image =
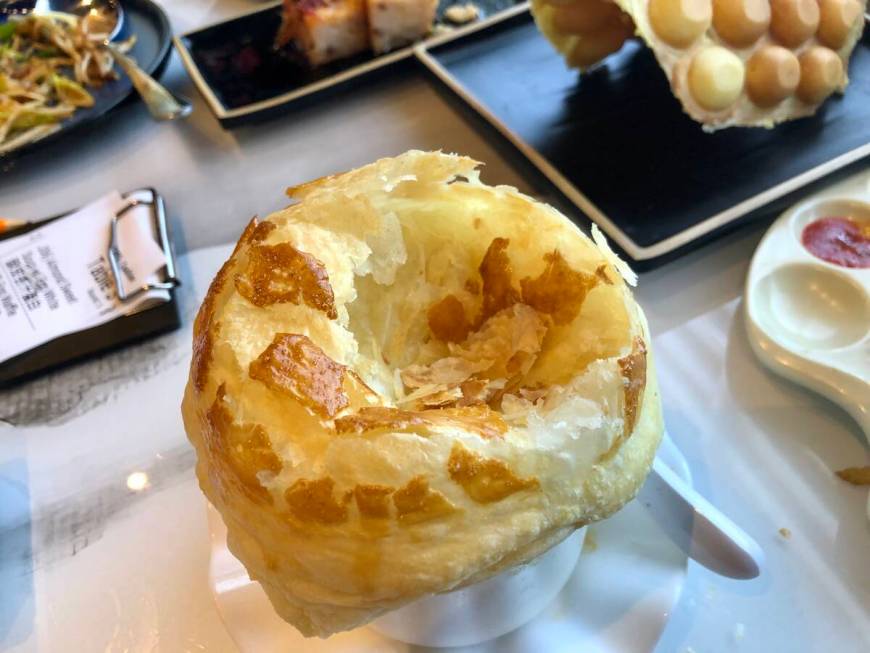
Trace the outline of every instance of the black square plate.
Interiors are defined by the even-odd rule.
[[[275,50],[272,45],[281,21],[281,2],[178,36],[174,41],[187,70],[212,111],[225,128],[274,116],[286,111],[294,101],[331,88],[412,56],[413,47],[407,47],[377,56],[369,52],[312,69],[302,65],[289,49]],[[426,42],[440,43],[484,28],[523,10],[527,6],[519,0],[474,0],[482,15],[478,21],[444,34],[431,37]],[[442,23],[443,11],[457,0],[440,0],[435,23]]]
[[[709,134],[683,113],[651,51],[634,41],[596,70],[582,76],[569,68],[536,28],[529,13],[521,13],[488,29],[416,53],[426,66],[515,145],[581,212],[594,221],[643,270],[722,232],[755,211],[770,215],[795,197],[795,192],[813,182],[870,155],[870,49],[868,35],[856,46],[849,69],[851,81],[845,95],[832,98],[812,117],[783,124],[773,129],[733,128]]]

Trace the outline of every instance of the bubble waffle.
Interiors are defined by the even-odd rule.
[[[685,112],[711,130],[736,125],[769,127],[779,122],[812,114],[833,92],[846,90],[848,61],[863,28],[866,0],[532,0],[531,6],[538,26],[573,67],[586,68],[619,49],[634,32],[651,47]]]

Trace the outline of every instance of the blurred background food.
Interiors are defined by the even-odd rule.
[[[595,65],[622,47],[626,40],[636,34],[651,48],[687,114],[710,130],[737,125],[771,127],[776,123],[811,114],[834,92],[846,90],[848,60],[863,30],[866,0],[532,0],[531,5],[538,26],[570,65],[582,69]]]
[[[438,0],[284,0],[282,24],[274,42],[278,48],[292,43],[311,66],[317,66],[371,49],[377,55],[416,41],[431,32]]]
[[[30,15],[12,18],[0,26],[0,154],[44,137],[60,129],[60,123],[79,108],[94,106],[94,99],[87,89],[116,78],[113,55],[103,45],[113,27],[98,19],[81,19],[69,14],[54,13],[50,15]],[[132,39],[118,45],[122,51],[128,51],[134,43]]]

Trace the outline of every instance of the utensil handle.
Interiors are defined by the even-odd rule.
[[[152,116],[157,120],[166,121],[188,116],[192,110],[191,104],[182,98],[175,97],[165,88],[143,70],[129,57],[110,43],[105,46],[110,50],[116,62],[123,69],[141,97]]]

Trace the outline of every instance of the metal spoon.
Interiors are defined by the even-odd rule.
[[[53,12],[72,14],[82,18],[89,15],[100,17],[105,24],[112,26],[108,39],[102,43],[112,55],[115,61],[125,72],[154,118],[163,121],[186,117],[192,112],[192,106],[189,101],[173,94],[149,75],[131,58],[120,51],[110,40],[120,32],[124,19],[123,9],[117,0],[15,0],[0,4],[0,15],[21,15],[33,12],[43,14]]]

